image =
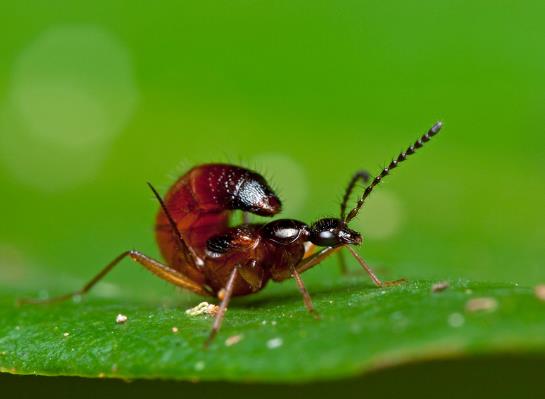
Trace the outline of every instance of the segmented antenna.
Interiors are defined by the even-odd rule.
[[[161,207],[166,216],[170,226],[173,234],[179,247],[182,251],[184,256],[188,262],[194,265],[198,264],[196,255],[190,247],[186,243],[183,238],[183,237],[160,195],[150,182],[147,182],[147,184],[160,204]]]
[[[386,176],[403,161],[407,159],[408,156],[413,154],[434,136],[439,132],[442,126],[442,122],[437,122],[431,129],[403,152],[399,154],[397,158],[391,161],[389,165],[383,169],[379,175],[375,177],[369,186],[367,186],[363,194],[354,208],[350,211],[345,220],[345,223],[349,223],[358,213],[364,204],[366,199],[374,189],[382,180]]]
[[[362,170],[355,173],[351,179],[346,189],[342,200],[341,207],[341,214],[340,219],[344,221],[346,214],[346,209],[347,203],[354,188],[358,180],[362,180],[363,184],[367,184],[370,178],[370,174],[366,171]]]

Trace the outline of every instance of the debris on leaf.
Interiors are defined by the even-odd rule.
[[[119,314],[116,316],[116,320],[115,320],[117,324],[124,324],[128,319],[127,315]]]
[[[545,301],[545,284],[538,284],[534,289],[535,296],[542,301]]]
[[[440,292],[445,290],[449,287],[449,283],[445,281],[441,281],[443,282],[438,282],[433,284],[431,288],[432,292],[437,293],[435,292]]]
[[[498,303],[496,299],[491,297],[482,297],[478,298],[474,298],[467,301],[466,306],[466,310],[470,312],[487,311],[493,311],[497,309]]]
[[[68,332],[64,332],[63,335],[65,337],[67,337],[71,334]]]
[[[266,344],[269,349],[275,349],[281,347],[283,344],[283,340],[280,338],[274,338],[269,340],[268,339],[267,344]]]
[[[234,345],[238,343],[242,340],[243,336],[241,335],[236,335],[228,337],[225,341],[225,344],[226,346],[230,346]]]
[[[212,304],[207,303],[209,302],[201,302],[196,306],[192,308],[186,310],[186,314],[190,316],[195,316],[202,315],[202,314],[214,316],[218,313],[219,309],[219,306]]]
[[[178,333],[179,330],[178,329],[176,326],[173,326],[171,330],[173,334],[174,333]]]

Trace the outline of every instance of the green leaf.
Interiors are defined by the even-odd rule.
[[[344,277],[331,283],[311,281],[308,286],[322,320],[314,320],[305,309],[293,282],[269,287],[262,293],[235,301],[229,309],[221,333],[207,351],[202,348],[213,319],[206,316],[187,316],[184,310],[199,303],[199,297],[187,298],[174,305],[157,302],[137,302],[133,299],[102,299],[92,295],[79,303],[15,307],[13,294],[4,294],[1,299],[0,352],[0,371],[18,374],[71,375],[91,377],[154,378],[188,380],[212,380],[289,382],[350,377],[378,368],[427,359],[437,359],[493,353],[543,353],[545,349],[545,304],[536,297],[532,288],[513,285],[455,281],[444,291],[432,293],[432,282],[416,281],[392,288],[372,288],[362,277]],[[487,310],[468,310],[468,300],[490,297]],[[116,324],[116,316],[120,312],[129,318],[124,324]],[[227,346],[227,337],[241,336],[240,342]]]

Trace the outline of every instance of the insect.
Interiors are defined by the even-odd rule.
[[[312,315],[318,317],[310,296],[300,275],[332,255],[346,249],[366,271],[376,286],[387,286],[399,284],[405,280],[382,282],[353,247],[363,243],[362,235],[349,227],[350,222],[356,217],[371,193],[388,174],[440,131],[443,123],[437,122],[431,129],[389,163],[366,187],[353,208],[347,212],[348,201],[358,182],[368,183],[369,173],[361,171],[353,175],[342,198],[339,218],[322,218],[311,224],[292,219],[279,219],[266,223],[251,223],[247,220],[238,226],[230,227],[229,220],[235,210],[263,216],[273,216],[281,212],[281,201],[261,175],[245,168],[226,164],[206,164],[194,167],[181,177],[162,198],[152,185],[148,183],[160,205],[155,227],[156,239],[165,264],[134,250],[123,252],[114,259],[81,289],[76,292],[44,300],[22,300],[27,303],[49,303],[62,301],[86,293],[124,258],[129,257],[162,279],[200,295],[217,297],[221,303],[205,346],[211,343],[219,331],[228,305],[232,297],[253,294],[263,289],[270,280],[278,282],[293,278],[301,292],[305,306]]]

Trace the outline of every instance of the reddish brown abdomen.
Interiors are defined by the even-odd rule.
[[[197,256],[204,258],[204,250],[208,239],[214,235],[223,234],[228,227],[230,211],[237,209],[264,215],[273,215],[279,212],[281,207],[280,201],[264,180],[259,174],[243,168],[226,164],[205,164],[193,168],[180,178],[170,189],[164,198],[165,205],[175,222],[187,245],[194,249]],[[172,230],[164,213],[161,209],[157,215],[156,226],[156,239],[163,257],[170,266],[183,273],[197,282],[204,283],[204,277],[200,270],[187,263],[174,237]]]

